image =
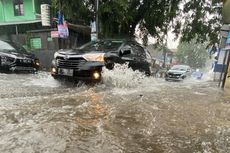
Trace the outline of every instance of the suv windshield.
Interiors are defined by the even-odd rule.
[[[118,50],[120,46],[121,46],[123,42],[122,41],[108,40],[103,40],[105,41],[101,41],[91,42],[85,45],[84,45],[78,49],[85,51],[103,51],[107,52],[110,51],[114,51]]]
[[[26,53],[27,52],[21,45],[8,41],[0,41],[0,51],[9,52],[11,51],[21,53]]]

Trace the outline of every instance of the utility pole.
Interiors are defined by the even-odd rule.
[[[168,26],[170,25],[167,25],[166,30],[166,35],[165,46],[163,46],[163,58],[164,56],[163,63],[163,68],[167,67],[166,66],[166,56],[167,50],[166,51],[167,47],[168,31]],[[168,13],[170,13],[171,12],[171,8],[172,0],[170,0],[169,4],[169,8]]]
[[[99,6],[99,0],[96,0],[96,36],[97,34],[96,39],[100,38],[99,37],[99,18],[98,14]]]
[[[63,9],[62,11],[63,7],[63,0],[59,0],[59,12],[61,16],[63,11]]]
[[[64,22],[60,20],[63,20],[63,0],[59,0],[59,5],[58,18],[58,22],[62,22]],[[64,42],[63,38],[59,38],[59,44],[60,42],[59,46],[59,50],[60,48],[63,49],[64,47]],[[64,23],[60,23],[62,24]]]

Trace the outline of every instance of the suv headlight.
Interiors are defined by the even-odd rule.
[[[56,58],[56,57],[60,55],[58,52],[55,52],[54,55],[55,60]]]
[[[88,61],[93,61],[104,62],[104,53],[96,53],[94,54],[87,54],[83,55],[83,58],[87,60]]]
[[[6,56],[2,56],[1,59],[1,63],[4,64],[9,64],[14,62],[16,60],[14,58]]]
[[[35,58],[34,63],[36,66],[40,66],[40,62],[37,58],[36,60]]]

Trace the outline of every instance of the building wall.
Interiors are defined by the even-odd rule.
[[[224,6],[222,11],[224,23],[229,24],[230,24],[230,0],[224,0]]]
[[[13,22],[22,21],[35,20],[36,18],[36,14],[34,10],[36,8],[33,5],[33,0],[24,0],[24,15],[22,16],[16,16],[14,15],[13,0],[1,0],[0,7],[0,12],[2,12],[0,16],[0,22]]]
[[[227,74],[225,80],[226,78],[225,83],[225,88],[226,88],[230,89],[230,62],[228,60],[228,67]]]
[[[2,4],[2,0],[0,0],[0,22],[3,21],[4,21],[4,15],[3,10],[4,12]]]

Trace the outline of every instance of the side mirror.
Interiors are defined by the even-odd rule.
[[[126,55],[131,54],[131,47],[129,46],[125,46],[127,47],[122,48],[120,52],[121,57],[122,56]]]

